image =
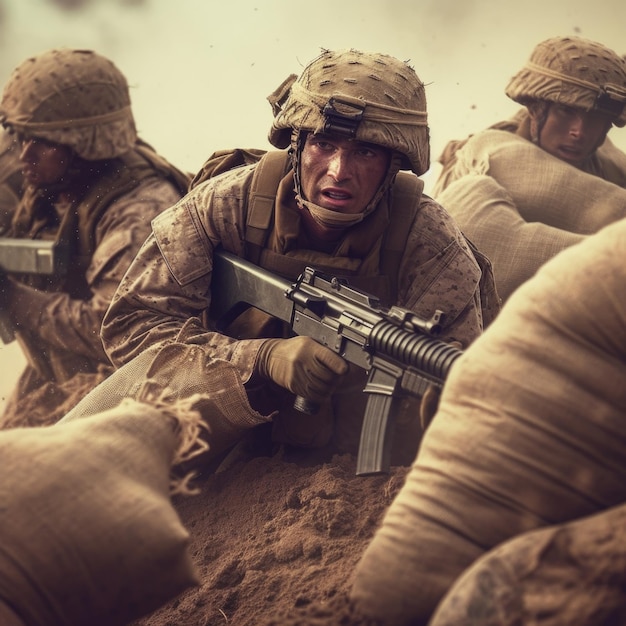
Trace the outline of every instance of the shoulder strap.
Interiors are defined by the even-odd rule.
[[[194,176],[189,185],[189,191],[208,179],[235,168],[252,164],[258,161],[266,152],[265,150],[252,148],[236,148],[232,149],[224,149],[213,152],[204,163],[202,167]]]
[[[263,155],[255,168],[250,188],[245,236],[247,247],[246,257],[252,262],[258,264],[262,249],[264,248],[273,218],[275,200],[279,184],[285,173],[289,158],[287,151],[270,151]]]
[[[392,198],[390,210],[390,223],[382,246],[380,266],[382,274],[389,276],[392,298],[397,298],[398,277],[400,265],[404,252],[411,227],[419,208],[424,182],[414,174],[399,172],[396,177],[392,190]]]

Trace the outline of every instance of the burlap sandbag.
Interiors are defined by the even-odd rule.
[[[87,419],[45,427],[12,429],[0,432],[0,454],[3,469],[0,479],[0,600],[30,626],[119,626],[151,611],[200,581],[188,550],[188,535],[170,501],[170,467],[190,444],[189,433],[197,429],[197,424],[185,424],[173,414],[129,399],[116,408]]]
[[[456,154],[457,159],[454,176],[458,178],[468,174],[487,174],[507,190],[525,222],[539,221],[554,227],[579,234],[592,234],[605,226],[626,216],[626,189],[582,171],[551,155],[522,137],[506,131],[496,130],[486,130],[469,138],[467,142]]]
[[[626,189],[580,170],[554,157],[520,136],[501,130],[486,130],[471,137],[455,154],[456,161],[453,167],[435,187],[434,196],[453,216],[465,234],[492,262],[499,294],[505,301],[514,290],[557,252],[606,226],[626,216]],[[615,158],[611,161],[616,168],[618,162]]]
[[[204,449],[202,454],[195,457],[194,465],[208,467],[219,464],[223,456],[246,432],[256,426],[271,421],[272,415],[263,415],[252,408],[237,369],[229,362],[218,359],[207,359],[205,351],[197,345],[174,342],[169,344],[152,346],[117,370],[80,401],[71,411],[60,420],[60,424],[91,416],[115,407],[125,398],[141,399],[146,402],[160,401],[174,407],[176,403],[193,399],[193,408],[202,416],[203,428],[200,434]]]
[[[352,595],[364,613],[384,619],[385,624],[425,624],[444,594],[459,575],[485,551],[518,534],[548,525],[568,522],[626,501],[626,386],[623,379],[626,350],[626,302],[623,291],[626,280],[626,220],[622,220],[560,253],[514,294],[494,322],[455,363],[444,388],[438,412],[425,435],[418,456],[399,495],[391,505],[380,528],[357,567]]]
[[[593,626],[626,623],[626,504],[601,513],[569,523],[529,532],[503,543],[482,557],[463,573],[444,598],[428,626],[517,626],[523,624],[540,624],[544,626]]]
[[[453,183],[438,198],[454,216],[468,238],[490,259],[499,295],[505,302],[522,283],[534,276],[538,268],[562,250],[583,240],[586,235],[570,232],[538,221],[528,222],[522,217],[516,204],[508,191],[489,175],[469,174],[463,178]]]

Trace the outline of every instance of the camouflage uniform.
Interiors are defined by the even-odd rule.
[[[111,62],[90,51],[53,50],[26,61],[16,69],[5,86],[0,107],[0,116],[5,127],[20,137],[41,139],[71,147],[74,153],[67,182],[44,188],[26,187],[6,235],[17,238],[54,240],[69,248],[69,271],[62,276],[19,275],[5,281],[3,299],[28,362],[2,417],[2,427],[52,423],[113,370],[100,341],[100,325],[111,298],[125,270],[148,233],[150,220],[182,197],[190,178],[176,169],[136,136],[126,79]]]
[[[557,37],[543,41],[535,47],[527,64],[511,78],[504,93],[514,101],[525,106],[538,101],[549,102],[588,111],[602,109],[603,97],[614,114],[614,125],[620,127],[626,125],[626,112],[623,107],[626,97],[626,68],[622,59],[611,50],[596,42],[576,37]],[[603,150],[604,146],[589,156],[579,169],[622,186],[626,186],[625,160],[623,153],[616,154],[611,142],[607,140],[607,149]],[[454,172],[455,154],[468,140],[452,140],[445,148],[440,158],[443,168],[434,190],[435,197],[459,176]],[[515,133],[532,142],[536,140],[531,136],[529,111],[524,107],[512,119],[494,124],[490,128]]]
[[[202,320],[209,305],[213,249],[218,247],[246,257],[245,231],[250,185],[256,165],[248,165],[201,183],[176,205],[154,220],[152,232],[120,285],[103,323],[102,336],[107,353],[117,366],[127,362],[149,346],[173,341],[199,345],[209,359],[222,359],[234,364],[256,407],[265,411],[281,410],[275,418],[275,438],[303,446],[323,446],[341,430],[352,431],[338,448],[355,452],[354,434],[360,431],[363,380],[359,371],[328,401],[327,419],[307,417],[308,426],[295,414],[281,421],[294,397],[277,388],[262,400],[251,391],[255,386],[255,365],[263,339],[237,339],[213,331]],[[493,285],[489,266],[484,275],[469,246],[450,216],[434,200],[422,195],[416,218],[405,226],[409,232],[399,272],[396,303],[429,318],[437,308],[446,312],[443,337],[467,345],[476,338],[500,307],[494,291],[489,302],[480,301]],[[341,276],[350,268],[353,285],[361,277],[371,286],[380,275],[380,244],[389,223],[389,194],[397,168],[413,169],[418,176],[428,169],[428,136],[424,121],[418,132],[396,132],[401,138],[410,137],[403,145],[394,144],[396,166],[362,222],[349,228],[330,255],[313,249],[301,226],[296,197],[300,191],[297,179],[299,146],[293,145],[293,156],[279,185],[274,206],[274,218],[265,254],[258,263],[264,267],[268,258],[279,265],[284,258],[333,269]],[[322,63],[314,61],[294,88],[290,79],[271,96],[276,116],[270,139],[278,149],[301,140],[290,129],[315,130],[315,113],[322,123],[321,106],[312,107],[304,83]],[[422,102],[417,107],[415,100],[406,102],[406,115],[425,116],[423,87],[408,66],[383,55],[375,57],[380,71],[400,69],[412,81]],[[371,57],[352,51],[343,54],[326,52],[320,60],[340,64],[347,58],[365,66]],[[355,138],[386,145],[382,136],[372,137],[372,129],[359,129]],[[379,132],[383,124],[364,121]],[[375,96],[366,93],[366,101],[376,101]]]

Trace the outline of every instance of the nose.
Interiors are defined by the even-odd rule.
[[[34,139],[24,139],[21,143],[21,148],[19,158],[23,161],[27,160],[30,152],[34,144]]]
[[[581,114],[576,114],[571,121],[569,128],[569,133],[572,137],[579,138],[583,136],[585,132],[585,116]]]
[[[334,179],[337,182],[344,180],[350,176],[350,157],[348,151],[336,150],[328,161],[328,175]]]

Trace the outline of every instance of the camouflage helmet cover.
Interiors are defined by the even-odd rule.
[[[419,176],[429,169],[430,150],[425,91],[424,85],[409,65],[390,56],[378,53],[370,54],[351,49],[337,52],[325,50],[304,69],[299,78],[292,74],[268,98],[274,112],[274,121],[268,137],[271,144],[280,149],[290,146],[292,132],[342,132],[362,141],[382,146],[402,154],[402,169],[411,169]]]
[[[507,96],[518,103],[526,105],[534,101],[542,100],[579,108],[588,111],[596,110],[606,113],[612,117],[615,125],[620,127],[626,125],[626,63],[622,57],[603,45],[589,40],[577,37],[554,37],[538,44],[533,51],[528,62],[510,81],[505,91]]]
[[[137,138],[127,81],[123,75],[111,61],[90,50],[54,49],[26,60],[14,70],[4,88],[0,105],[0,122],[16,132],[69,146],[81,157],[88,160],[99,160],[119,156],[133,147]]]

